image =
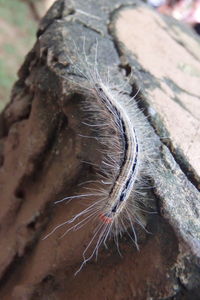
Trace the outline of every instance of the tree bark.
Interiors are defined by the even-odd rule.
[[[190,29],[167,17],[162,17],[143,4],[136,1],[120,0],[106,1],[96,0],[95,2],[74,0],[73,2],[61,0],[53,5],[40,24],[35,45],[27,56],[23,65],[19,71],[19,78],[13,88],[10,102],[0,116],[0,201],[1,205],[0,216],[0,274],[1,282],[0,299],[7,299],[114,299],[118,300],[149,299],[200,299],[200,197],[198,192],[200,173],[198,161],[200,142],[199,102],[200,88],[199,82],[200,72],[200,44],[198,38]],[[63,238],[56,232],[46,239],[42,240],[53,228],[69,219],[75,211],[80,209],[82,203],[75,201],[65,204],[54,205],[55,201],[76,193],[80,188],[79,183],[91,179],[95,172],[94,168],[81,162],[87,160],[98,163],[98,154],[94,150],[95,144],[85,143],[79,134],[84,134],[80,109],[80,103],[67,70],[70,60],[70,55],[76,44],[80,49],[84,39],[86,54],[89,60],[93,58],[92,49],[98,39],[98,57],[100,68],[106,66],[112,67],[115,73],[125,79],[132,72],[130,84],[126,90],[131,96],[139,89],[139,107],[148,118],[150,127],[153,127],[161,139],[158,156],[162,161],[162,167],[152,174],[153,187],[148,196],[147,203],[151,193],[151,205],[158,213],[146,216],[146,227],[149,233],[138,228],[140,252],[131,244],[126,235],[120,241],[121,257],[113,241],[109,242],[108,249],[102,246],[97,261],[93,258],[74,278],[74,273],[82,261],[82,254],[89,240],[91,228],[86,226],[78,231],[72,231]]]

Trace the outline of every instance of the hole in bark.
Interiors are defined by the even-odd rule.
[[[65,128],[68,127],[68,119],[66,115],[64,113],[62,116],[62,121],[60,127],[60,131]]]
[[[31,221],[33,222],[30,222],[27,226],[28,229],[35,230],[36,225],[36,221]]]
[[[42,53],[42,57],[45,58],[46,58],[48,53],[48,49],[45,49]]]
[[[4,162],[4,156],[2,155],[0,155],[0,167],[2,167]]]
[[[23,200],[24,196],[24,191],[21,189],[17,189],[15,192],[15,196],[18,198],[22,198]]]
[[[45,284],[45,282],[52,281],[54,280],[54,276],[50,274],[49,274],[42,280]]]
[[[125,71],[125,75],[126,77],[130,75],[131,73],[131,66],[127,64],[123,65],[119,65],[121,66],[119,67]]]
[[[58,57],[54,56],[53,55],[52,62],[54,63],[58,63],[59,61],[58,62]]]

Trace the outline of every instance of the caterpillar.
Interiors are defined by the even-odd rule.
[[[75,89],[82,96],[81,108],[84,113],[86,119],[82,123],[90,129],[91,136],[81,135],[82,138],[88,139],[92,138],[96,139],[99,145],[102,158],[100,165],[96,167],[96,172],[97,180],[93,182],[95,186],[87,193],[69,196],[55,203],[77,199],[93,199],[88,206],[70,219],[55,227],[45,238],[46,238],[62,226],[66,225],[70,226],[62,236],[62,237],[72,230],[76,230],[91,223],[95,224],[95,229],[92,237],[83,253],[83,261],[80,267],[75,274],[77,274],[88,261],[94,256],[98,255],[99,248],[102,244],[106,245],[107,240],[113,236],[119,250],[119,244],[118,237],[127,232],[137,249],[139,248],[134,224],[137,223],[145,228],[142,218],[141,213],[144,209],[141,204],[143,199],[142,190],[146,185],[144,177],[149,176],[152,171],[154,159],[155,149],[154,133],[140,109],[139,109],[135,100],[136,95],[130,97],[125,90],[125,84],[115,86],[110,79],[109,71],[100,73],[98,66],[97,52],[99,43],[95,42],[95,57],[93,63],[89,62],[88,58],[85,52],[85,46],[83,46],[83,52],[76,48],[76,57],[78,57],[78,62],[73,62],[70,56],[69,58],[71,70],[71,74],[76,75],[71,79]],[[83,58],[79,53],[84,52]],[[133,232],[129,233],[128,228]]]

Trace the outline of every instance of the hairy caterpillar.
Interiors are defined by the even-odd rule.
[[[78,56],[78,62],[72,61],[70,57],[68,58],[70,62],[71,74],[76,76],[71,79],[75,90],[82,96],[83,100],[81,105],[87,119],[83,123],[91,130],[91,135],[84,138],[93,138],[97,140],[100,146],[100,151],[102,156],[101,165],[96,167],[96,172],[98,180],[94,182],[94,187],[89,192],[82,194],[69,196],[56,202],[57,203],[74,199],[94,199],[94,201],[84,209],[70,219],[55,227],[45,238],[64,225],[70,226],[62,236],[66,235],[70,230],[77,230],[83,226],[92,222],[96,225],[92,238],[89,242],[83,253],[83,262],[76,273],[78,273],[86,262],[90,260],[94,255],[98,256],[98,251],[101,244],[105,244],[109,237],[113,236],[118,248],[118,236],[126,231],[138,249],[137,237],[133,223],[137,223],[144,227],[141,215],[142,189],[145,185],[144,176],[148,176],[152,169],[151,164],[154,148],[154,134],[142,113],[138,108],[136,103],[133,97],[128,96],[123,86],[114,86],[109,78],[109,71],[105,76],[105,72],[99,72],[97,54],[97,43],[95,43],[95,58],[93,63],[89,62],[83,46],[84,57],[77,54],[81,51],[76,49],[76,56]],[[132,234],[127,232],[127,228],[132,228]]]

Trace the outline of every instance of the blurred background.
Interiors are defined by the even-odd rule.
[[[17,78],[17,72],[24,59],[25,56],[35,42],[35,35],[40,18],[43,16],[48,9],[56,0],[0,0],[0,111],[4,108],[9,99],[11,89],[13,84]],[[198,34],[200,32],[199,28],[200,24],[200,0],[147,0],[148,4],[150,5],[161,13],[168,14],[181,21],[187,23],[194,28],[194,29]]]
[[[0,0],[0,112],[9,100],[10,92],[13,84],[17,78],[17,72],[20,66],[24,60],[24,58],[27,53],[32,47],[35,41],[35,35],[38,25],[39,20],[45,13],[55,0]]]

